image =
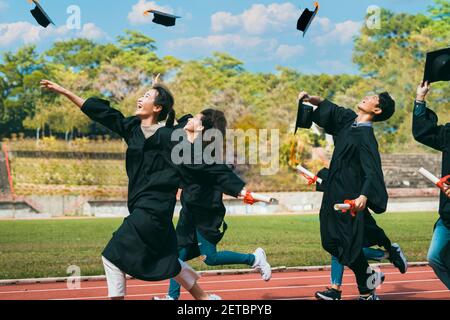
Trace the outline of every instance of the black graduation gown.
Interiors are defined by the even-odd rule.
[[[450,174],[450,123],[443,125],[438,125],[438,118],[435,112],[425,107],[427,105],[421,106],[417,103],[415,103],[415,107],[413,119],[413,134],[415,139],[419,142],[434,149],[442,152],[442,177],[446,176]],[[447,228],[450,228],[450,199],[441,191],[440,198],[439,214],[444,224]]]
[[[364,210],[364,238],[363,247],[370,247],[375,246],[383,247],[389,251],[391,242],[387,236],[382,228],[377,225],[376,221],[368,210]],[[327,182],[329,171],[327,168],[322,168],[317,175],[317,176],[322,179],[322,183],[317,185],[316,190],[322,192],[325,190]]]
[[[224,164],[195,164],[194,159],[194,145],[188,141],[183,131],[183,138],[178,141],[172,141],[171,134],[176,130],[183,129],[192,115],[188,114],[180,118],[177,125],[170,129],[167,129],[167,135],[166,139],[162,145],[166,154],[169,159],[171,158],[172,149],[179,143],[185,143],[186,148],[191,151],[191,164],[183,164],[175,165],[170,161],[178,173],[180,181],[180,186],[182,190],[181,197],[182,208],[177,225],[176,232],[179,248],[186,248],[188,252],[188,261],[200,255],[196,233],[196,229],[211,243],[216,244],[222,239],[227,228],[224,218],[226,210],[223,201],[223,193],[237,198],[246,184],[232,170],[231,168]],[[148,142],[145,142],[144,150],[148,150]],[[223,231],[219,231],[222,226]]]
[[[187,250],[187,261],[200,255],[196,233],[196,229],[207,240],[215,245],[221,241],[227,229],[227,225],[224,220],[226,209],[223,203],[223,193],[237,198],[245,186],[245,182],[234,173],[231,168],[224,164],[214,164],[210,165],[203,164],[199,165],[180,165],[179,169],[182,175],[182,189],[181,200],[182,208],[176,230],[179,249],[183,248]]]
[[[384,181],[377,141],[372,127],[354,127],[353,124],[357,116],[352,110],[340,107],[325,99],[313,113],[313,121],[327,132],[335,137],[335,148],[330,165],[328,177],[324,190],[324,195],[320,212],[320,227],[322,243],[325,250],[339,259],[340,263],[348,266],[352,264],[360,254],[364,244],[364,221],[367,213],[360,213],[354,218],[349,214],[344,214],[334,210],[334,205],[349,200],[355,199],[361,195],[365,195],[368,199],[368,208],[377,213],[384,213],[387,206],[388,196]]]
[[[128,206],[130,214],[114,234],[102,254],[124,272],[138,279],[149,281],[158,281],[175,277],[182,270],[178,259],[176,236],[172,221],[179,181],[177,172],[167,159],[166,144],[170,136],[170,129],[162,127],[153,136],[146,140],[141,128],[141,120],[136,117],[125,118],[118,110],[111,108],[108,101],[94,98],[90,98],[84,104],[81,110],[94,121],[98,122],[119,135],[125,140],[128,146],[126,153],[126,170],[129,181],[128,190]],[[144,142],[147,147],[144,153]]]

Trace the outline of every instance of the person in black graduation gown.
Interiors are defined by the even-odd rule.
[[[364,212],[365,216],[364,221],[364,245],[363,252],[367,260],[380,261],[387,259],[398,268],[402,274],[406,273],[408,267],[406,258],[400,246],[396,243],[392,244],[383,229],[379,227],[369,211]],[[341,300],[342,296],[342,292],[341,288],[343,283],[344,266],[340,264],[337,258],[333,256],[331,264],[331,286],[325,290],[316,292],[315,297],[320,300]],[[329,171],[326,167],[317,174],[322,181],[321,185],[318,182],[316,190],[322,192],[325,190]],[[385,250],[372,248],[372,247],[377,246],[381,248]]]
[[[182,183],[181,203],[182,207],[176,230],[179,250],[179,259],[187,261],[200,256],[207,265],[213,266],[220,265],[245,264],[259,270],[263,279],[269,281],[271,276],[271,269],[263,249],[259,248],[252,254],[246,254],[228,251],[218,252],[216,247],[223,237],[227,229],[227,225],[224,220],[226,210],[223,201],[223,193],[238,198],[245,189],[245,182],[233,172],[231,168],[225,164],[221,157],[215,158],[214,163],[207,164],[203,156],[206,146],[214,147],[217,152],[223,154],[218,150],[223,150],[221,142],[217,141],[204,142],[205,133],[212,129],[221,137],[225,137],[226,129],[226,119],[222,111],[207,109],[194,117],[190,115],[183,117],[177,128],[184,139],[179,145],[177,140],[174,145],[184,146],[182,151],[191,153],[183,162],[177,165]],[[163,300],[178,300],[180,295],[180,285],[172,279],[168,295]],[[196,144],[199,148],[201,161],[195,162]]]
[[[413,134],[415,139],[419,142],[434,149],[442,152],[442,178],[450,174],[450,123],[443,125],[438,125],[438,116],[431,109],[427,108],[426,102],[426,98],[431,86],[427,83],[421,83],[417,89],[417,97],[414,104],[413,121]],[[440,197],[439,218],[435,225],[434,232],[428,255],[428,260],[435,273],[448,289],[450,289],[450,192],[450,188],[447,188],[446,192],[441,192]]]
[[[115,233],[102,253],[102,258],[106,273],[110,299],[123,299],[126,293],[126,274],[141,280],[150,281],[157,281],[174,278],[178,281],[197,299],[216,299],[216,296],[208,296],[197,284],[198,274],[178,258],[177,241],[172,219],[176,202],[176,194],[180,183],[179,176],[167,156],[165,145],[169,138],[175,117],[173,96],[164,85],[155,85],[138,100],[135,116],[125,118],[121,112],[111,107],[108,101],[95,98],[83,99],[66,89],[48,80],[41,80],[41,87],[65,96],[81,109],[91,119],[103,125],[123,138],[127,144],[126,159],[126,170],[129,181],[128,188],[128,206],[130,214]],[[166,119],[166,127],[158,124]],[[145,142],[147,147],[144,153]]]
[[[328,178],[325,188],[320,214],[320,228],[322,245],[325,250],[337,258],[340,263],[350,268],[355,274],[361,299],[366,300],[379,299],[375,294],[375,285],[368,284],[368,280],[379,283],[382,274],[376,274],[371,270],[363,252],[366,210],[370,209],[379,215],[386,211],[388,196],[384,180],[378,146],[372,126],[373,122],[384,121],[389,119],[395,111],[395,103],[388,93],[365,97],[357,107],[357,114],[352,110],[338,106],[330,101],[316,96],[310,96],[305,92],[301,92],[299,99],[317,106],[312,115],[313,122],[324,129],[326,133],[334,136],[335,148],[330,165]],[[359,213],[354,218],[349,214],[344,214],[334,210],[334,205],[346,200],[355,200],[355,211]]]

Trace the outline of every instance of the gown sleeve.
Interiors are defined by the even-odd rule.
[[[340,130],[350,121],[352,121],[358,116],[352,110],[339,106],[335,104],[328,100],[324,100],[313,113],[313,122],[325,130],[326,133],[332,135],[337,135]]]
[[[327,168],[322,168],[317,174],[317,175],[321,180],[322,178],[322,182],[321,184],[317,183],[316,186],[316,191],[323,192],[325,192],[326,188],[326,185],[329,173],[329,169]]]
[[[378,149],[377,143],[375,139],[367,139],[361,139],[360,154],[361,164],[363,172],[363,181],[360,195],[365,195],[368,199],[368,207],[376,213],[380,214],[386,211],[388,200],[388,195],[384,179],[381,162],[381,158]]]
[[[83,105],[80,110],[87,115],[92,120],[101,124],[110,130],[114,132],[126,140],[128,140],[129,134],[130,129],[132,124],[136,122],[137,118],[135,117],[125,118],[123,114],[119,111],[111,107],[109,101],[104,100],[96,98],[89,98]]]
[[[427,146],[439,151],[443,151],[448,143],[447,140],[446,127],[438,124],[438,118],[436,114],[431,110],[426,107],[426,103],[415,102],[414,106],[413,127],[413,133],[415,140]]]
[[[213,185],[215,189],[221,191],[221,192],[234,197],[238,197],[240,193],[244,188],[246,184],[230,167],[224,164],[197,164],[187,165],[183,165],[190,170],[195,172],[201,176],[208,181],[208,184]]]

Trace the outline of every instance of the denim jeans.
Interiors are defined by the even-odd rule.
[[[440,218],[436,226],[431,243],[429,250],[427,259],[428,259],[430,265],[433,269],[436,274],[446,287],[450,290],[450,272],[449,268],[445,265],[441,258],[441,254],[443,250],[447,245],[450,241],[450,230],[444,224]]]
[[[338,259],[336,257],[332,256],[331,271],[331,284],[334,285],[341,286],[343,281],[344,267],[343,265],[339,263]],[[367,248],[363,248],[364,256],[365,256],[367,260],[376,260],[378,261],[384,258],[386,252],[380,249]]]
[[[212,244],[207,240],[197,231],[197,239],[201,256],[204,256],[204,261],[207,265],[212,266],[222,265],[243,264],[253,266],[255,262],[255,256],[252,254],[245,254],[227,251],[217,252],[216,245]],[[171,278],[170,283],[169,291],[168,295],[174,299],[178,299],[180,295],[180,285],[175,281]],[[186,249],[181,249],[179,252],[179,260],[185,261],[187,254]]]

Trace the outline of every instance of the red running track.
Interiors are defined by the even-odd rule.
[[[295,272],[287,271],[274,273],[271,282],[265,282],[256,274],[228,275],[211,275],[203,276],[199,283],[206,291],[220,295],[225,300],[313,300],[315,292],[329,286],[329,271],[311,271]],[[450,300],[450,291],[442,284],[429,267],[411,267],[405,275],[400,274],[397,269],[390,267],[381,267],[386,276],[386,281],[377,292],[382,300],[417,300],[421,299],[438,300]],[[81,289],[68,289],[66,283],[30,284],[0,286],[0,300],[47,300],[51,299],[66,300],[100,300],[107,299],[107,289],[105,281],[87,281],[81,283]],[[148,300],[155,296],[162,296],[166,294],[168,281],[150,283],[137,280],[129,280],[127,284],[127,300]],[[344,299],[357,299],[357,291],[354,277],[348,269],[344,276]],[[190,300],[191,298],[186,292],[182,292],[181,299]]]

